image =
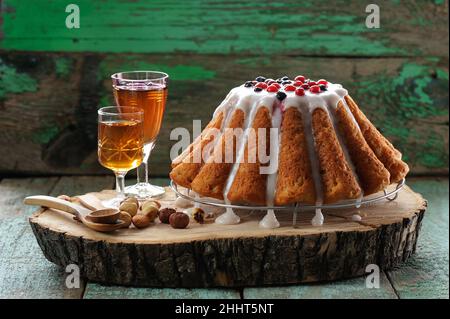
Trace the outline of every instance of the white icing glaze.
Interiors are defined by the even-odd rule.
[[[316,209],[315,212],[315,216],[312,218],[311,223],[314,226],[319,226],[323,225],[324,219],[324,217],[321,211],[321,209]]]
[[[277,134],[277,138],[271,138],[270,152],[270,156],[269,165],[276,165],[275,171],[267,176],[266,193],[266,206],[273,206],[277,179],[278,173],[278,158],[281,135],[280,129],[282,116],[280,107],[278,107],[273,111],[272,118],[272,128],[276,129]],[[280,225],[276,218],[275,214],[273,210],[268,210],[268,211],[264,218],[261,220],[259,225],[264,228],[278,228]],[[271,133],[275,131],[271,131]]]
[[[280,224],[277,219],[273,210],[271,209],[269,209],[267,213],[264,217],[259,223],[259,226],[263,228],[267,228],[271,229],[280,227]]]
[[[234,110],[241,109],[244,113],[244,132],[237,142],[236,160],[226,181],[223,194],[226,203],[230,204],[227,196],[243,158],[244,152],[247,142],[250,128],[259,107],[267,107],[272,114],[272,127],[278,129],[278,138],[271,146],[269,157],[271,163],[278,163],[278,153],[280,137],[281,111],[291,107],[297,107],[302,114],[307,142],[308,152],[316,194],[316,205],[323,205],[323,192],[318,159],[316,150],[312,124],[312,113],[317,107],[326,111],[330,118],[347,162],[354,173],[355,168],[351,160],[346,146],[337,126],[335,111],[340,100],[343,104],[346,110],[358,128],[359,127],[344,98],[349,93],[339,84],[328,83],[327,90],[316,94],[306,90],[304,96],[298,96],[293,92],[285,92],[286,98],[280,103],[276,102],[276,94],[265,91],[255,92],[253,87],[248,88],[242,85],[231,90],[225,99],[217,108],[214,113],[214,117],[221,112],[225,112],[225,120],[222,124],[222,134],[228,123]],[[278,168],[276,167],[275,172],[267,176],[266,198],[268,206],[273,206]],[[225,213],[216,219],[216,223],[227,224],[234,224],[240,222],[239,218],[232,209],[227,209]],[[261,227],[272,228],[279,224],[273,211],[269,210],[266,215],[260,223]],[[322,225],[324,218],[320,209],[316,209],[315,215],[311,222],[316,226]],[[356,201],[360,203],[363,195],[361,191],[361,197]]]
[[[240,217],[234,213],[234,211],[230,208],[226,208],[226,212],[215,219],[215,222],[219,224],[229,225],[232,224],[238,224],[240,221]]]
[[[260,107],[267,107],[271,113],[272,112],[276,96],[274,93],[270,93],[266,91],[254,92],[253,88],[247,88],[241,85],[240,87],[233,89],[234,93],[240,95],[238,100],[234,107],[236,109],[241,109],[244,113],[244,132],[241,138],[237,142],[237,149],[236,160],[232,167],[229,175],[225,184],[223,195],[225,203],[230,204],[227,196],[235,177],[239,167],[239,164],[243,162],[244,153],[249,133],[255,116]],[[237,223],[240,221],[239,217],[235,214],[231,208],[227,208],[226,213],[220,216],[215,221],[222,224],[229,223]]]

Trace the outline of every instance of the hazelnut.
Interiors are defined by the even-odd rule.
[[[147,216],[140,214],[139,214],[132,217],[132,222],[136,228],[141,229],[141,228],[145,228],[149,226],[151,222],[149,218]]]
[[[147,205],[151,205],[157,207],[159,209],[161,208],[161,204],[158,201],[154,200],[148,200],[143,203],[141,208],[144,209]]]
[[[152,222],[154,221],[157,216],[159,211],[157,207],[153,205],[144,205],[140,214],[147,216],[150,220]]]
[[[171,208],[164,208],[160,210],[158,215],[161,222],[164,223],[169,224],[169,220],[170,216],[171,215],[176,212],[175,209]]]
[[[204,222],[205,217],[205,213],[201,208],[195,207],[192,211],[192,216],[195,221],[201,224],[205,223]]]
[[[123,227],[125,228],[130,226],[132,221],[132,218],[130,214],[124,211],[121,211],[120,214],[119,219],[123,221],[124,222],[124,226]]]
[[[183,229],[187,227],[189,223],[189,216],[186,214],[182,212],[176,212],[172,214],[171,214],[169,219],[171,227],[178,229]]]
[[[131,215],[131,216],[135,216],[136,215],[138,210],[138,206],[135,203],[127,201],[125,201],[120,205],[119,209],[122,211],[125,211]]]
[[[138,208],[139,206],[139,202],[137,198],[135,197],[126,197],[121,203],[121,204],[125,202],[129,202],[133,203],[137,205]]]

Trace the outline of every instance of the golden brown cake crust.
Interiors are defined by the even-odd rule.
[[[203,164],[203,157],[201,155],[207,145],[213,141],[216,136],[214,133],[221,128],[222,121],[224,120],[224,115],[222,111],[220,114],[211,121],[209,125],[205,128],[200,136],[201,137],[197,144],[193,145],[190,153],[186,156],[185,156],[181,162],[173,168],[169,175],[172,180],[179,185],[187,188],[191,188],[191,184],[193,180],[197,175],[199,171]],[[197,157],[201,157],[199,162]]]
[[[267,175],[260,174],[260,168],[261,164],[259,160],[258,149],[256,150],[256,163],[248,163],[249,152],[254,152],[255,150],[250,149],[250,144],[246,144],[244,152],[244,161],[240,163],[234,180],[227,195],[228,199],[232,202],[248,203],[252,203],[264,205],[266,202],[266,187]],[[270,147],[269,143],[270,139],[271,115],[267,107],[260,107],[257,111],[251,127],[256,129],[256,142],[254,146],[257,148],[259,144],[257,130],[259,128],[266,128],[266,147],[265,154],[268,154]]]
[[[288,108],[284,113],[281,125],[281,133],[277,182],[274,201],[276,205],[286,205],[291,203],[300,202],[314,204],[316,199],[314,182],[313,180],[305,135],[303,120],[300,111],[296,108]]]
[[[225,130],[211,156],[201,169],[199,173],[192,182],[192,189],[197,193],[202,195],[219,199],[223,199],[224,187],[236,157],[237,138],[231,130]],[[242,128],[244,124],[245,116],[244,112],[240,109],[237,109],[233,114],[227,127],[232,129],[237,128]],[[225,155],[227,151],[233,154],[233,163],[227,163]]]
[[[187,158],[187,157],[197,145],[201,142],[202,138],[202,134],[200,134],[183,152],[174,159],[172,160],[171,167],[174,168],[184,160]],[[215,128],[220,128],[220,126],[218,127],[217,118],[213,118],[207,125],[203,131],[204,132],[205,132],[209,129],[215,127]],[[219,120],[222,121],[223,117],[223,113],[222,116],[220,116]]]
[[[384,165],[390,173],[390,183],[398,182],[406,176],[409,170],[409,168],[407,164],[401,160],[401,154],[377,129],[367,118],[351,97],[347,95],[345,96],[345,100],[357,122],[365,139],[377,157]]]
[[[312,124],[316,150],[320,168],[320,175],[322,180],[323,198],[323,203],[330,203],[346,199],[353,199],[358,198],[361,194],[361,190],[355,177],[346,160],[327,112],[320,108],[313,110],[312,119]]]
[[[343,139],[359,180],[360,185],[364,191],[364,195],[372,194],[382,190],[390,184],[390,173],[378,159],[365,140],[364,137],[354,121],[349,110],[346,109],[343,103],[339,100],[335,116],[338,120],[338,129]]]

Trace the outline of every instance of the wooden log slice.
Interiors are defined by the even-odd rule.
[[[75,264],[79,266],[83,276],[89,280],[103,283],[136,286],[171,287],[205,287],[220,286],[227,287],[273,285],[334,280],[364,275],[367,264],[376,264],[383,270],[399,265],[414,253],[422,219],[426,208],[426,200],[405,185],[394,202],[383,201],[360,209],[361,221],[352,221],[356,209],[331,210],[325,214],[325,224],[319,228],[311,226],[312,211],[300,213],[296,228],[292,228],[292,213],[282,211],[277,214],[281,227],[277,229],[260,229],[258,223],[265,213],[240,212],[242,222],[237,225],[219,225],[212,222],[201,225],[192,220],[187,229],[174,229],[157,221],[148,228],[140,230],[134,228],[124,229],[108,234],[95,232],[72,220],[70,216],[47,209],[42,209],[30,216],[30,223],[42,251],[48,260],[60,266]],[[163,205],[171,205],[176,195],[169,188],[162,201]],[[111,192],[96,193],[99,198],[109,197]]]

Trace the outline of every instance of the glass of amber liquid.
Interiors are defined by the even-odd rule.
[[[164,188],[150,184],[148,178],[148,160],[151,152],[155,145],[161,126],[168,94],[168,81],[169,77],[166,73],[155,71],[132,71],[113,74],[112,78],[113,92],[117,106],[128,106],[137,107],[143,110],[144,114],[144,150],[143,169],[138,167],[137,174],[137,184],[126,187],[126,193],[130,194],[142,199],[161,196],[165,192]]]
[[[118,206],[120,200],[125,197],[125,186],[124,181],[126,173],[131,169],[138,167],[142,163],[144,156],[144,116],[143,112],[140,108],[130,107],[125,107],[111,106],[98,109],[98,158],[101,165],[113,171],[116,177],[116,189],[119,194],[105,205],[110,206]]]

